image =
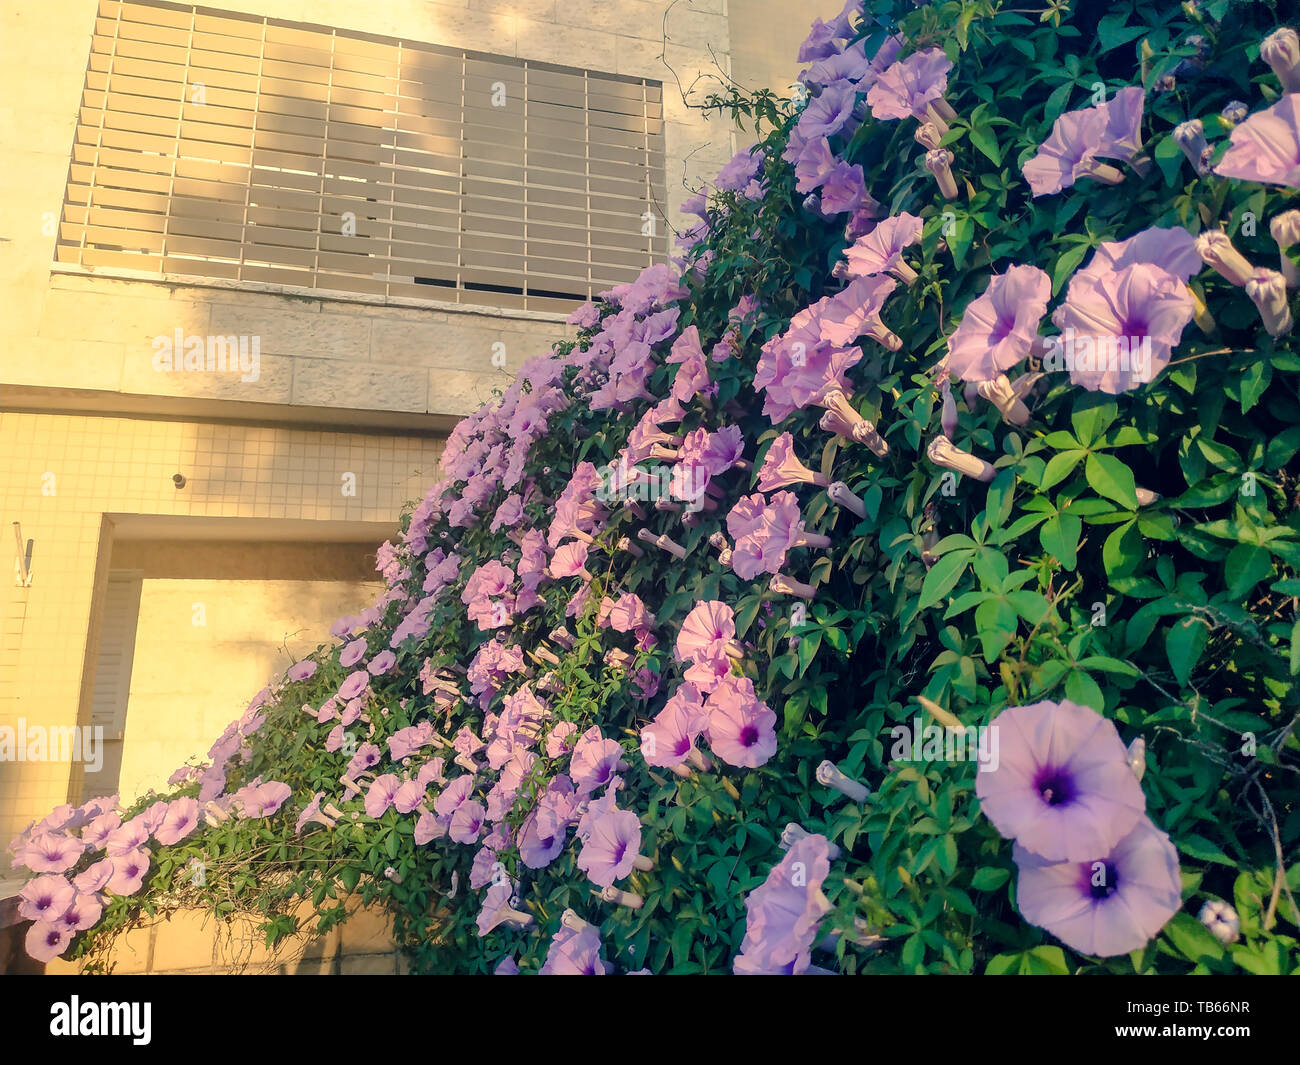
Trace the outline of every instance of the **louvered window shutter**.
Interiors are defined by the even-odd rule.
[[[531,310],[562,311],[664,259],[667,243],[662,86],[656,82],[184,5],[101,0],[97,18],[56,251],[58,261],[90,268],[266,283],[343,294],[430,299]]]
[[[142,583],[140,575],[130,572],[113,572],[109,578],[95,668],[91,724],[103,728],[104,741],[122,740],[124,731]]]

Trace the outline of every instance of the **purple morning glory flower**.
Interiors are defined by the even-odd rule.
[[[370,674],[365,670],[356,670],[345,679],[338,692],[338,696],[345,701],[349,701],[361,695],[368,685]]]
[[[19,900],[18,913],[23,919],[55,923],[72,904],[78,892],[65,876],[46,874],[28,881],[18,893]]]
[[[369,817],[377,819],[382,816],[393,803],[401,784],[399,778],[392,774],[383,774],[374,780],[367,792],[364,803],[365,812]]]
[[[367,669],[370,674],[377,677],[386,674],[392,670],[396,663],[396,657],[392,651],[384,650],[374,657],[368,664]]]
[[[552,939],[545,963],[540,970],[540,975],[607,975],[613,968],[602,958],[599,932],[595,926],[587,924],[579,932],[562,925]]]
[[[318,667],[318,663],[311,659],[305,659],[293,664],[287,672],[288,680],[295,682],[305,681],[314,675]]]
[[[576,863],[586,873],[591,881],[601,887],[608,887],[629,874],[638,855],[641,841],[641,826],[636,814],[627,810],[612,809],[593,819],[587,826],[587,835]]]
[[[1007,708],[989,726],[998,731],[999,759],[995,769],[982,764],[976,776],[976,791],[983,811],[999,832],[1047,861],[1086,861],[1111,850],[1145,814],[1145,795],[1128,764],[1127,751],[1113,723],[1090,708],[1067,701],[1043,701],[1028,706]]]
[[[1107,958],[1143,948],[1181,907],[1181,880],[1177,853],[1168,836],[1142,815],[1128,833],[1112,846],[1084,861],[1051,862],[1016,845],[1013,855],[1020,869],[1016,895],[1022,918],[1044,929],[1081,954]]]
[[[740,953],[733,962],[733,972],[744,975],[800,973],[810,967],[812,943],[821,920],[831,907],[820,888],[829,872],[829,842],[824,836],[809,834],[791,846],[782,861],[772,868],[763,884],[746,897],[747,922]]]
[[[360,662],[367,652],[368,646],[365,639],[358,639],[345,645],[340,652],[339,657],[340,664],[345,668],[350,668]]]
[[[161,824],[155,832],[154,837],[160,844],[173,845],[191,834],[198,825],[199,819],[199,805],[195,799],[182,797],[175,800],[168,804],[166,813]]]
[[[946,367],[965,381],[990,381],[1017,364],[1028,354],[1051,295],[1051,280],[1043,270],[1028,265],[1013,265],[1002,274],[993,277],[984,293],[967,306],[960,324],[949,339]]]

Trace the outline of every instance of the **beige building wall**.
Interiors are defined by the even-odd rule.
[[[728,0],[732,76],[737,84],[749,92],[765,87],[783,96],[790,96],[789,87],[808,65],[797,62],[798,47],[807,35],[814,18],[833,19],[842,9],[843,3],[819,1],[810,4],[781,0]]]
[[[31,587],[18,588],[10,577],[0,582],[0,615],[5,623],[0,658],[0,725],[66,726],[87,718],[94,657],[99,642],[94,606],[116,561],[133,555],[116,553],[115,544],[136,539],[178,541],[223,539],[249,545],[269,541],[328,540],[376,545],[396,530],[400,509],[436,479],[442,439],[107,416],[0,412],[0,511],[6,523],[20,521],[24,538],[33,540]],[[31,820],[67,799],[73,767],[65,762],[0,762],[0,836],[6,842]],[[212,649],[199,646],[197,663],[178,653],[171,669],[196,690],[207,684],[214,665]],[[297,604],[322,641],[336,612],[322,625],[320,619],[352,594],[324,592],[320,608]],[[246,585],[226,606],[217,600],[223,582],[213,581],[208,616],[217,623],[244,605],[258,607]],[[282,607],[267,617],[260,639],[277,643],[299,622]],[[246,673],[245,702],[272,677]],[[246,563],[234,548],[227,573],[236,578]],[[164,592],[146,598],[151,611],[163,608]],[[171,481],[178,471],[188,479],[180,490]],[[341,572],[356,581],[354,564]],[[208,741],[231,719],[226,715]],[[350,613],[370,604],[356,601]]]

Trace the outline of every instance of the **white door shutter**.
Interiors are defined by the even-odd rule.
[[[103,740],[121,740],[124,730],[142,582],[141,575],[135,571],[110,571],[95,669],[91,724],[103,728]]]

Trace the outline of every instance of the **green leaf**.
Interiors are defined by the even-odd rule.
[[[1079,449],[1072,449],[1055,454],[1048,462],[1038,486],[1041,491],[1045,492],[1066,478],[1088,453]]]
[[[995,891],[1008,881],[1011,873],[1005,869],[994,867],[981,867],[973,874],[971,885],[975,890],[984,891]]]
[[[1052,289],[1053,295],[1058,294],[1068,278],[1091,250],[1087,244],[1080,243],[1065,251],[1057,260],[1052,270]]]
[[[1118,407],[1114,400],[1103,398],[1094,393],[1079,399],[1071,413],[1071,421],[1078,443],[1085,448],[1091,446],[1097,442],[1118,415]]]
[[[1097,23],[1097,36],[1102,52],[1108,52],[1140,37],[1149,31],[1145,25],[1127,26],[1128,12],[1117,12],[1104,17]]]
[[[1185,686],[1208,641],[1208,629],[1203,620],[1190,617],[1185,617],[1176,621],[1170,629],[1166,638],[1166,653],[1172,670],[1181,685]]]
[[[957,550],[941,556],[927,573],[922,585],[918,609],[924,609],[938,602],[952,589],[965,571],[974,552],[970,550]]]
[[[1040,542],[1045,552],[1059,561],[1066,570],[1073,570],[1077,563],[1077,548],[1082,529],[1082,520],[1072,514],[1058,513],[1044,522],[1040,529]]]
[[[1132,472],[1126,465],[1112,455],[1094,453],[1088,456],[1085,466],[1085,476],[1090,486],[1099,494],[1118,503],[1131,510],[1137,510],[1136,486]]]
[[[1000,166],[1002,161],[1001,153],[996,136],[991,127],[973,127],[969,131],[969,137],[973,145],[994,164]]]
[[[1253,544],[1242,543],[1237,545],[1229,552],[1225,564],[1225,577],[1227,581],[1230,595],[1238,599],[1245,595],[1272,572],[1273,565],[1268,550]]]

